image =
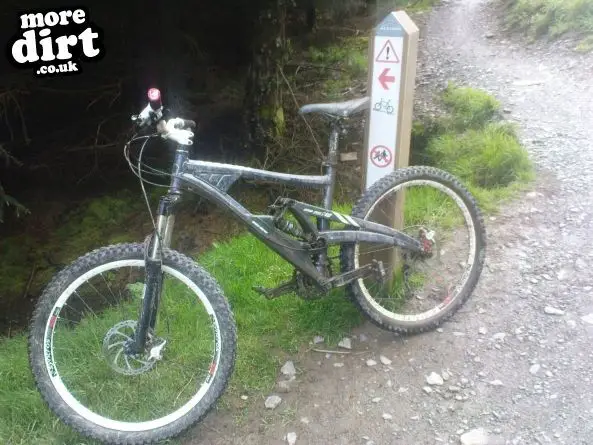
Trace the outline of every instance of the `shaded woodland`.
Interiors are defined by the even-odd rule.
[[[147,88],[157,85],[161,90],[169,107],[200,122],[205,141],[211,132],[220,136],[221,126],[234,140],[237,150],[257,151],[261,147],[275,111],[275,90],[278,82],[277,67],[287,62],[287,55],[295,41],[304,41],[315,27],[319,6],[322,14],[333,11],[335,17],[365,11],[367,2],[357,1],[272,0],[208,2],[180,1],[150,3],[131,0],[119,3],[95,2],[87,5],[90,19],[104,31],[105,58],[97,62],[84,64],[84,73],[76,76],[43,78],[34,77],[31,70],[17,70],[3,58],[0,73],[0,142],[4,160],[0,174],[0,182],[8,195],[18,198],[20,190],[34,184],[62,186],[92,180],[96,176],[105,176],[108,170],[119,168],[121,147],[129,128],[129,115],[139,110]],[[0,22],[4,43],[18,30],[18,12],[30,9],[26,2],[4,2]],[[35,1],[34,8],[65,7],[55,1]],[[222,118],[223,124],[208,131],[210,125]]]
[[[0,263],[0,322],[19,326],[50,275],[89,248],[114,241],[102,231],[82,227],[70,236],[64,225],[73,225],[83,202],[99,198],[93,228],[122,223],[113,213],[130,210],[130,202],[142,203],[137,180],[130,172],[121,150],[131,134],[130,116],[144,107],[147,88],[156,86],[162,91],[165,103],[174,114],[193,119],[199,123],[193,155],[203,159],[241,163],[267,168],[317,171],[324,150],[313,148],[308,126],[296,127],[298,106],[314,100],[346,100],[364,94],[364,81],[350,88],[348,74],[335,63],[349,57],[349,48],[340,48],[337,36],[366,36],[374,21],[375,1],[357,0],[263,0],[142,2],[135,0],[117,3],[87,2],[88,19],[103,31],[104,58],[95,62],[83,62],[84,73],[72,76],[36,77],[32,69],[19,69],[8,61],[9,42],[19,30],[20,13],[69,7],[55,1],[5,1],[0,8],[0,31],[6,52],[0,63]],[[131,236],[144,233],[147,214],[139,207],[137,220],[125,220]],[[146,155],[146,162],[168,167],[170,152],[157,149]],[[328,78],[338,87],[334,95],[319,94]],[[364,78],[365,56],[355,61],[357,77]],[[322,50],[323,45],[334,45],[328,59]],[[356,58],[367,46],[361,38]],[[315,47],[313,59],[302,55]]]

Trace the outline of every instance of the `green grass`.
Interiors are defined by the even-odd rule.
[[[451,229],[463,223],[462,214],[454,201],[446,196],[441,191],[431,187],[421,188],[419,187],[406,190],[404,210],[404,219],[407,226],[412,226],[425,225],[439,228],[441,230]]]
[[[435,119],[415,122],[413,127],[412,148],[412,164],[428,164],[445,170],[458,177],[476,198],[482,210],[488,213],[494,213],[504,201],[514,197],[528,186],[534,178],[533,165],[526,150],[520,143],[515,126],[502,120],[499,101],[484,91],[472,88],[449,84],[442,94],[442,102],[447,112]]]
[[[524,182],[531,179],[531,165],[527,152],[523,150],[512,128],[505,124],[490,123],[481,129],[472,129],[460,134],[446,133],[432,140],[428,147],[428,154],[436,165],[470,184],[486,189],[505,187],[516,181]]]
[[[580,42],[579,43],[575,49],[576,51],[585,53],[590,51],[593,50],[593,35],[589,35]]]
[[[511,29],[523,29],[533,40],[545,35],[554,38],[558,37],[568,32],[575,32],[585,37],[593,35],[593,0],[510,0],[508,3],[509,7],[506,18],[507,25]],[[590,40],[586,40],[583,46],[579,45],[580,49],[590,48]]]
[[[365,77],[368,69],[368,36],[358,36],[354,37],[346,37],[340,38],[338,42],[329,46],[319,47],[310,47],[308,50],[308,56],[312,63],[323,66],[330,67],[325,74],[326,80],[322,81],[319,89],[324,92],[328,99],[337,100],[341,97],[344,91],[352,87],[356,80]]]
[[[330,342],[337,342],[341,336],[361,321],[361,316],[352,304],[344,299],[343,291],[337,291],[324,300],[304,301],[294,296],[286,296],[269,302],[250,288],[256,285],[271,287],[290,277],[292,268],[252,235],[243,235],[223,243],[216,243],[212,249],[199,258],[199,262],[217,278],[229,300],[236,318],[239,338],[237,364],[228,389],[220,404],[222,408],[232,406],[240,394],[255,394],[272,388],[279,368],[286,354],[292,354],[315,335],[322,335]],[[28,366],[26,351],[26,339],[23,335],[0,341],[0,419],[0,444],[71,444],[90,443],[61,424],[45,407],[33,383]],[[93,397],[107,393],[105,374],[109,370],[92,356],[89,363],[79,363],[70,377],[84,380],[90,402],[96,401]],[[64,342],[79,349],[91,343],[93,338],[74,336]],[[190,309],[179,305],[179,315],[192,314]],[[181,340],[178,344],[195,346],[195,342]],[[349,206],[337,206],[338,211],[349,211]],[[141,397],[147,400],[151,398],[148,394]],[[94,328],[88,333],[93,337]],[[102,391],[91,391],[99,387]]]
[[[441,124],[451,130],[462,132],[471,129],[478,129],[483,128],[485,124],[496,118],[500,108],[500,102],[495,98],[484,91],[471,88],[460,88],[450,83],[443,93],[442,100],[445,105],[451,112],[441,118]]]
[[[384,11],[389,12],[395,10],[403,9],[408,13],[421,11],[425,11],[429,9],[439,3],[439,0],[377,0],[377,8],[382,12]]]
[[[322,335],[331,341],[337,341],[339,336],[350,329],[361,320],[356,310],[343,296],[343,292],[337,291],[327,298],[315,301],[304,301],[298,298],[288,296],[269,301],[251,290],[251,286],[272,287],[290,278],[292,270],[290,266],[249,234],[215,246],[212,252],[201,260],[201,264],[214,274],[223,286],[235,313],[240,339],[238,352],[239,360],[231,386],[234,391],[257,391],[269,387],[277,373],[277,367],[281,362],[281,358],[270,352],[285,353],[295,353],[303,343],[317,334]]]

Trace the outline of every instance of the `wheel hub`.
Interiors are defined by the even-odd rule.
[[[149,331],[145,349],[143,353],[137,354],[130,353],[130,347],[134,340],[137,322],[134,320],[126,320],[116,324],[106,333],[103,343],[103,353],[106,360],[110,367],[115,371],[121,374],[128,375],[138,375],[147,372],[153,368],[156,362],[162,358],[162,351],[166,343],[165,340],[154,336]]]

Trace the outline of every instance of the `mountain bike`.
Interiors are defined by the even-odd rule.
[[[44,290],[32,317],[29,342],[30,362],[37,386],[51,410],[64,422],[85,435],[108,443],[127,444],[151,443],[177,435],[202,419],[224,392],[235,362],[237,336],[233,314],[221,287],[209,273],[194,260],[170,247],[176,212],[183,191],[192,191],[221,207],[294,268],[292,275],[275,288],[254,288],[268,299],[291,293],[307,299],[321,298],[337,287],[346,287],[346,294],[372,322],[387,330],[407,334],[432,330],[457,311],[472,293],[483,268],[486,243],[483,219],[472,195],[453,175],[429,166],[402,168],[383,177],[364,192],[349,214],[332,210],[340,134],[346,130],[348,119],[369,109],[369,97],[338,103],[305,105],[299,113],[320,113],[330,121],[329,152],[322,165],[322,175],[301,175],[268,171],[236,165],[189,159],[196,122],[179,118],[166,119],[159,90],[149,89],[149,103],[133,120],[138,130],[123,150],[133,172],[139,177],[155,230],[141,243],[111,245],[87,253],[56,274]],[[323,205],[313,205],[283,196],[277,198],[264,214],[253,214],[228,194],[230,187],[239,180],[271,183],[319,189],[323,192]],[[144,145],[155,138],[174,142],[175,150],[166,193],[160,198],[156,218],[152,215],[142,175],[156,170],[141,163]],[[144,141],[136,165],[130,159],[130,143]]]

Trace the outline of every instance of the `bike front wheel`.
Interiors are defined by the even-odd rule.
[[[29,340],[30,362],[38,388],[52,411],[63,421],[84,435],[109,443],[126,444],[152,443],[177,435],[204,417],[223,393],[234,366],[236,347],[236,330],[232,314],[220,288],[213,278],[189,258],[173,250],[164,249],[162,262],[163,282],[156,324],[149,332],[145,351],[132,355],[129,345],[134,336],[144,293],[145,262],[143,244],[122,244],[99,249],[80,258],[58,273],[44,291],[33,315]]]
[[[433,329],[455,313],[468,299],[476,285],[482,270],[485,258],[486,237],[483,219],[475,200],[466,188],[453,176],[441,170],[430,167],[410,167],[397,170],[376,182],[360,199],[353,209],[352,216],[365,220],[389,226],[418,240],[426,250],[421,254],[390,246],[367,243],[351,243],[342,246],[342,270],[347,271],[373,264],[378,273],[357,280],[348,285],[347,292],[360,309],[378,326],[391,331],[411,334]]]

